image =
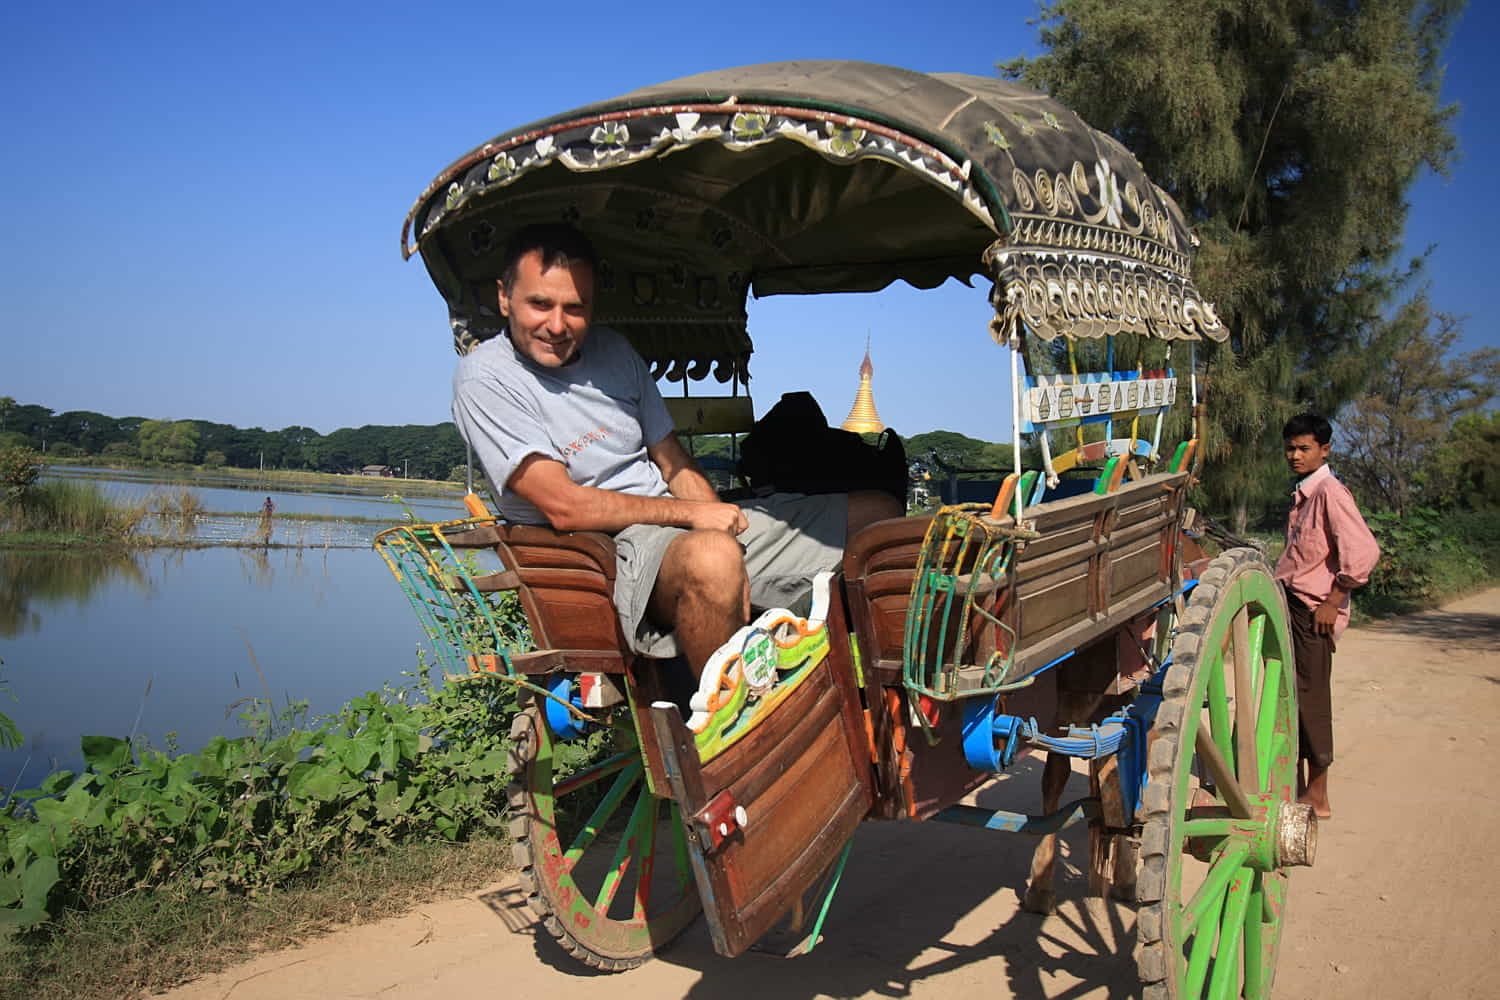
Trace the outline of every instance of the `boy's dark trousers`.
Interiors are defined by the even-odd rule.
[[[1296,664],[1299,717],[1299,753],[1301,758],[1320,768],[1327,768],[1333,762],[1333,736],[1331,698],[1331,674],[1334,643],[1332,635],[1316,633],[1314,612],[1290,591],[1286,591],[1292,642]]]

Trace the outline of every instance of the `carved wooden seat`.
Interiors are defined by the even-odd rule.
[[[506,589],[516,589],[531,630],[535,651],[511,658],[516,670],[526,673],[545,673],[558,670],[621,673],[635,657],[620,626],[613,599],[616,570],[616,547],[610,535],[597,532],[559,532],[544,526],[495,523],[450,536],[452,545],[466,547],[494,547],[506,571]]]
[[[856,534],[847,545],[842,566],[852,625],[866,659],[865,668],[900,674],[907,607],[914,575],[924,538],[933,518],[929,516],[888,519],[868,526]]]

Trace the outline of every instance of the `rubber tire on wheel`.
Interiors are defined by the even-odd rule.
[[[1144,824],[1138,880],[1137,963],[1146,998],[1269,997],[1276,965],[1287,890],[1287,876],[1275,851],[1265,849],[1267,830],[1274,840],[1277,820],[1295,793],[1298,730],[1295,671],[1283,593],[1256,549],[1233,549],[1216,558],[1202,574],[1178,623],[1160,705],[1149,739],[1149,779],[1142,802]],[[1220,750],[1232,772],[1236,769],[1234,717],[1229,693],[1234,681],[1235,617],[1244,610],[1249,626],[1245,633],[1250,667],[1258,786],[1244,789],[1256,816],[1247,822],[1259,838],[1210,833],[1214,823],[1227,824],[1228,806],[1222,790],[1200,782],[1208,770],[1195,747],[1200,727]]]
[[[611,759],[554,780],[554,765],[559,744],[549,730],[535,701],[517,715],[511,732],[514,780],[508,791],[515,861],[529,906],[549,933],[573,956],[598,970],[619,971],[639,966],[690,924],[702,908],[687,862],[685,834],[675,804],[653,796],[642,776],[643,759],[627,714]],[[625,829],[610,823],[627,803]],[[646,864],[646,898],[641,898],[643,860]]]

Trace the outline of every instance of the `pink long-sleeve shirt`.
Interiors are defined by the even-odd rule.
[[[1275,578],[1308,607],[1315,609],[1329,597],[1335,582],[1349,590],[1365,585],[1379,558],[1380,548],[1360,513],[1351,493],[1324,464],[1297,483],[1287,527],[1286,547],[1275,568]],[[1335,642],[1349,622],[1349,602],[1346,596],[1333,631]]]

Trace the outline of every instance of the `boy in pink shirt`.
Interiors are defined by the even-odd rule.
[[[1284,426],[1285,457],[1296,479],[1286,533],[1286,546],[1274,573],[1286,592],[1298,681],[1299,729],[1299,801],[1312,805],[1319,818],[1330,818],[1327,771],[1333,760],[1331,696],[1331,666],[1336,643],[1349,621],[1349,594],[1366,583],[1379,558],[1380,548],[1361,516],[1353,496],[1326,465],[1333,430],[1326,418],[1310,413],[1294,417]]]

